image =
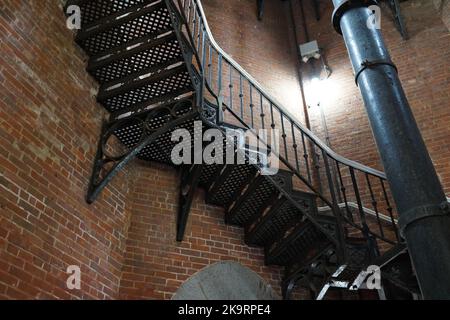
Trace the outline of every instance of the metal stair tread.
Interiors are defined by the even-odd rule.
[[[330,242],[323,233],[314,226],[312,222],[307,219],[305,219],[290,230],[278,241],[269,246],[267,246],[265,250],[266,254],[266,263],[269,264],[286,265],[292,263],[294,259],[306,258],[314,253],[314,250],[326,245]]]
[[[162,162],[165,163],[172,163],[170,155],[171,155],[171,151],[175,143],[171,141],[171,132],[162,135],[153,143],[147,146],[138,154],[138,158],[142,160]],[[131,123],[129,125],[118,128],[114,133],[120,142],[126,147],[130,148],[136,145],[140,140],[142,129],[135,124]],[[149,126],[154,130],[165,124],[165,119],[169,111],[169,109],[173,107],[175,103],[166,106],[162,106],[157,110],[149,110],[153,115]],[[192,120],[189,120],[173,128],[173,130],[180,128],[184,128],[193,133],[194,127]],[[186,104],[186,107],[179,108],[176,113],[180,116],[191,111],[193,108]],[[144,113],[139,116],[140,118],[145,119],[148,113]],[[178,103],[182,103],[185,101],[179,101]]]
[[[267,210],[251,225],[246,228],[246,241],[248,244],[259,245],[265,245],[276,240],[276,236],[283,232],[291,225],[296,222],[299,222],[305,212],[296,207],[289,199],[281,195],[273,205]],[[293,190],[290,195],[292,199],[304,207],[304,210],[314,214],[316,206],[314,200],[315,196],[309,193],[302,192]]]
[[[267,201],[271,198],[274,193],[278,193],[279,191],[273,182],[268,178],[260,174],[251,182],[246,190],[238,196],[237,200],[227,209],[226,217],[227,221],[237,225],[244,225],[256,215],[262,211],[267,204]],[[279,180],[280,184],[284,183],[283,188],[290,192],[292,185],[292,175],[286,171],[280,170],[278,174],[271,178]]]
[[[168,62],[156,65],[133,73],[127,76],[111,81],[105,83],[101,85],[99,89],[98,100],[101,101],[115,96],[128,91],[135,87],[139,87],[162,78],[174,72],[174,69],[179,72],[182,69],[186,69],[185,64],[181,61],[173,63],[169,60]]]
[[[146,38],[145,41],[135,41],[135,44],[129,44],[115,49],[110,52],[91,58],[87,67],[87,71],[102,84],[122,78],[141,71],[147,69],[154,67],[161,64],[165,64],[169,63],[174,64],[183,60],[182,51],[174,33],[172,32],[166,32],[166,33],[153,37]]]
[[[116,112],[121,109],[128,108],[134,109],[140,104],[165,95],[172,96],[175,91],[179,94],[180,91],[189,91],[193,90],[192,85],[186,65],[181,63],[168,66],[162,70],[160,65],[154,67],[149,70],[144,70],[140,72],[118,80],[110,82],[102,86],[96,100],[100,103],[107,109],[112,112]]]
[[[250,164],[238,164],[234,165],[227,165],[225,170],[229,169],[220,176],[220,171],[218,176],[214,177],[215,182],[210,185],[208,191],[207,203],[227,207],[230,203],[237,195],[243,184],[252,176],[256,175],[256,168]],[[219,181],[219,179],[223,179],[223,181]],[[211,190],[211,187],[216,188]],[[222,176],[225,174],[227,176]]]
[[[113,14],[105,16],[91,24],[83,27],[81,31],[76,35],[76,41],[81,41],[85,40],[90,37],[94,36],[111,28],[118,24],[122,24],[148,13],[163,7],[164,3],[162,0],[158,0],[150,2],[144,2],[137,6],[132,6],[123,11],[113,13]]]
[[[103,18],[114,14],[118,12],[122,12],[126,10],[131,7],[136,6],[145,2],[158,1],[156,0],[129,0],[125,1],[121,0],[68,0],[65,6],[65,12],[68,7],[74,5],[80,7],[82,14],[82,27],[89,27],[97,21]]]
[[[107,23],[98,25],[100,26],[86,30],[81,30],[76,36],[75,41],[90,55],[96,55],[134,40],[139,39],[143,39],[147,36],[160,33],[161,31],[170,29],[172,25],[169,13],[167,8],[162,1],[147,7],[146,4],[137,7],[133,7],[133,12],[117,20],[111,20]],[[140,7],[145,7],[141,11]]]

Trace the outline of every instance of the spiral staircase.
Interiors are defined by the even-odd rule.
[[[76,34],[75,41],[89,56],[87,70],[101,85],[96,99],[110,114],[110,120],[103,125],[87,197],[87,202],[92,203],[113,177],[134,158],[171,164],[181,171],[177,235],[177,240],[182,241],[194,193],[198,187],[206,190],[206,203],[225,208],[225,223],[242,227],[245,231],[245,244],[265,248],[265,264],[285,267],[282,296],[288,300],[296,287],[307,289],[313,299],[326,299],[332,291],[350,292],[361,298],[368,289],[366,280],[375,275],[367,269],[373,264],[380,268],[382,285],[370,298],[403,299],[420,298],[420,293],[406,247],[398,233],[396,212],[384,174],[337,155],[312,133],[306,129],[229,56],[217,44],[211,34],[200,1],[194,0],[68,0],[65,10],[69,14],[74,5],[81,9],[82,27]],[[216,128],[222,135],[220,144],[232,151],[233,157],[244,159],[240,165],[222,161],[210,164],[195,161],[191,164],[174,165],[171,153],[180,141],[173,141],[172,134],[177,128],[192,134],[186,146],[200,145],[200,154],[207,146],[193,134]],[[244,143],[228,137],[230,132],[252,136],[254,143]],[[280,139],[272,139],[260,134],[261,129],[277,130]],[[275,173],[267,170],[272,162],[279,163],[280,170]],[[226,155],[217,155],[222,160]]]

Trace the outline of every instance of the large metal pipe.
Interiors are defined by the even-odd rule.
[[[333,21],[337,30],[343,35],[367,112],[382,161],[400,217],[400,228],[405,239],[418,277],[420,288],[425,299],[450,299],[450,210],[443,190],[413,115],[400,81],[379,29],[368,27],[368,21],[372,18],[372,11],[366,7],[374,1],[360,0],[333,0],[335,10]]]

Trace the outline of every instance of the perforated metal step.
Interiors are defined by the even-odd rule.
[[[288,231],[282,239],[265,248],[265,252],[266,260],[266,264],[271,265],[279,265],[286,266],[296,262],[308,261],[330,246],[330,242],[323,232],[319,230],[308,220],[304,220],[295,227]]]
[[[172,113],[179,117],[192,111],[192,102],[189,98],[173,104],[159,107],[146,113],[143,113],[136,117],[132,117],[128,121],[124,121],[124,125],[119,127],[114,133],[121,143],[130,149],[137,145],[143,139],[144,127],[144,122],[148,132],[151,132],[170,122],[173,118]],[[138,155],[139,159],[151,161],[155,161],[172,164],[171,153],[176,143],[171,141],[172,131],[162,135],[153,143],[144,148]],[[183,128],[188,130],[192,134],[194,131],[194,123],[191,119],[186,122],[174,127],[173,130]]]
[[[101,87],[97,99],[109,112],[116,112],[126,108],[136,109],[133,107],[138,105],[166,95],[170,98],[178,95],[183,92],[188,92],[193,90],[190,77],[184,62],[179,64],[173,65],[160,69],[163,65],[159,65],[149,70],[145,70],[115,81],[109,82]]]
[[[255,176],[257,169],[253,166],[249,164],[242,164],[240,165],[227,165],[222,167],[215,177],[214,182],[210,184],[208,191],[207,202],[211,204],[228,207],[233,200],[237,197],[238,193],[243,187],[243,185],[249,182],[251,178]]]
[[[69,0],[66,4],[66,8],[72,5],[80,7],[82,15],[82,27],[84,28],[88,26],[105,17],[107,17],[119,12],[122,12],[131,7],[142,4],[147,3],[155,2],[156,0],[91,0]]]
[[[274,203],[269,207],[252,223],[247,226],[245,239],[247,244],[254,245],[265,246],[276,241],[289,227],[291,227],[300,222],[303,217],[305,212],[315,214],[317,210],[314,195],[301,192],[294,192],[290,195],[297,203],[300,209],[284,196],[280,195]]]
[[[101,18],[83,29],[77,34],[76,41],[90,56],[98,54],[107,50],[124,44],[137,39],[143,39],[148,36],[167,32],[172,29],[170,16],[167,8],[162,0],[157,1],[147,2],[137,5],[128,7],[125,11],[117,12],[111,15]]]
[[[225,217],[227,222],[228,223],[242,226],[258,216],[255,215],[261,214],[264,209],[271,204],[271,200],[278,195],[279,191],[271,179],[275,179],[278,185],[282,186],[286,191],[290,192],[292,189],[292,174],[285,171],[280,171],[278,174],[270,178],[262,175],[257,176],[247,187],[238,194],[234,202],[229,206]]]
[[[91,58],[88,65],[87,70],[99,83],[103,84],[107,82],[119,79],[144,70],[148,70],[158,65],[170,65],[178,62],[183,61],[183,57],[180,45],[173,30],[158,36],[150,36],[142,40],[127,44]]]
[[[209,187],[208,186],[209,181],[211,180],[213,176],[215,176],[218,171],[219,170],[220,170],[221,165],[215,164],[211,164],[213,165],[204,165],[202,171],[202,173],[200,179],[200,185],[205,188]]]

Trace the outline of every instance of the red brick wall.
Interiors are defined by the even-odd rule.
[[[446,193],[450,196],[450,70],[449,66],[450,48],[449,44],[450,32],[444,23],[445,15],[438,12],[431,1],[421,0],[410,0],[400,4],[410,36],[410,40],[404,41],[395,28],[388,11],[383,11],[381,23],[382,31],[393,60],[399,70],[399,75],[413,111]],[[323,50],[333,73],[329,80],[314,90],[307,83],[305,87],[308,103],[312,105],[319,99],[313,95],[313,91],[328,92],[319,97],[324,110],[332,146],[337,152],[348,158],[376,168],[382,169],[360,93],[354,82],[354,76],[342,37],[337,34],[328,22],[332,12],[331,2],[321,2],[321,11],[322,19],[319,23],[315,21],[312,8],[309,1],[304,1],[308,27],[311,40],[316,39]],[[314,132],[324,139],[322,123],[318,107],[311,107],[309,111]],[[306,42],[300,18],[299,1],[293,1],[296,7],[295,11],[300,43]],[[314,74],[310,68],[304,65],[304,69],[308,81]]]
[[[278,290],[281,269],[264,267],[262,250],[243,246],[243,230],[223,225],[223,212],[219,209],[205,205],[202,192],[196,195],[184,243],[174,242],[179,179],[173,169],[162,165],[134,163],[113,180],[94,205],[88,206],[84,200],[104,110],[95,103],[96,85],[84,70],[85,57],[74,44],[56,1],[28,1],[4,0],[0,7],[0,298],[89,298],[93,299],[136,298],[170,298],[180,284],[194,273],[219,260],[235,260],[256,271]],[[403,43],[387,18],[383,20],[387,41],[438,171],[448,193],[450,186],[449,148],[448,67],[448,31],[426,1],[409,1],[404,4],[412,39]],[[256,21],[256,3],[252,0],[215,1],[204,0],[205,10],[217,42],[291,110],[300,115],[302,109],[297,79],[294,50],[286,2],[267,1],[264,21]],[[311,34],[324,48],[334,73],[331,80],[340,85],[324,104],[333,147],[350,158],[379,168],[378,157],[374,147],[359,93],[353,83],[353,77],[342,40],[330,29],[328,21],[331,11],[330,7],[322,9],[323,20],[320,26],[309,20]],[[82,291],[66,290],[66,267],[73,264],[81,266]],[[315,131],[320,132],[320,118],[316,110],[310,109]]]
[[[221,47],[226,52],[260,83],[271,94],[292,113],[303,119],[302,105],[299,85],[296,58],[297,54],[294,37],[291,27],[291,19],[288,2],[272,0],[265,2],[264,16],[262,21],[257,20],[257,6],[255,0],[203,0],[202,2],[209,25],[216,41]]]
[[[88,206],[84,199],[103,115],[102,108],[96,104],[93,97],[96,85],[84,70],[85,58],[73,43],[71,32],[65,28],[65,20],[56,0],[28,1],[6,0],[0,3],[0,278],[0,298],[24,298],[29,299],[62,298],[106,299],[117,297],[129,215],[128,202],[126,198],[129,172],[125,171],[116,179],[93,206]],[[82,278],[82,291],[70,291],[66,289],[66,270],[69,265],[81,266]]]
[[[196,196],[184,243],[175,242],[175,219],[177,211],[178,179],[176,171],[171,168],[154,164],[134,163],[113,180],[93,206],[88,206],[84,200],[100,130],[101,121],[105,116],[103,109],[95,103],[96,84],[85,71],[86,58],[73,41],[71,32],[65,28],[65,21],[57,1],[25,1],[4,0],[0,5],[0,262],[0,299],[65,299],[170,298],[180,284],[191,275],[206,266],[220,260],[238,261],[256,271],[279,291],[280,269],[264,267],[262,250],[249,248],[243,245],[243,230],[223,225],[223,211],[217,208],[205,206],[202,192]],[[81,266],[82,286],[80,291],[66,289],[66,270],[69,265]],[[249,19],[257,21],[253,10],[247,14]]]
[[[178,174],[170,167],[163,165],[141,163],[139,177],[133,184],[133,204],[131,222],[126,247],[120,293],[120,298],[125,299],[148,298],[169,299],[182,283],[195,273],[207,266],[219,261],[236,261],[256,272],[272,285],[275,291],[280,293],[281,268],[265,267],[263,250],[259,248],[250,248],[244,244],[243,232],[241,228],[224,225],[223,210],[213,206],[209,206],[205,204],[203,192],[198,192],[195,196],[187,226],[184,240],[181,244],[175,241],[176,233],[176,220],[178,196]]]

